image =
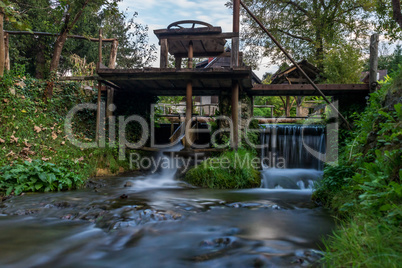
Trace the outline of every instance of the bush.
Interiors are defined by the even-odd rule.
[[[52,163],[36,160],[31,162],[25,161],[24,163],[11,166],[5,166],[0,169],[0,190],[6,191],[6,195],[10,195],[14,190],[14,194],[17,195],[24,191],[43,191],[45,192],[59,190],[57,191],[74,189],[80,187],[83,183],[82,178],[76,174],[63,167],[58,167]]]
[[[220,156],[207,159],[197,166],[187,172],[185,176],[186,181],[196,186],[220,189],[231,189],[252,188],[259,187],[261,183],[260,173],[256,168],[259,163],[256,159],[254,153],[240,148],[238,151],[228,151],[221,154]]]

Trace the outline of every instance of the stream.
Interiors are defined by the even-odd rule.
[[[45,193],[26,193],[0,203],[0,267],[276,267],[303,267],[320,266],[317,262],[322,256],[322,238],[331,233],[335,223],[328,212],[311,201],[311,185],[321,177],[322,172],[314,169],[304,169],[299,167],[294,169],[280,169],[270,168],[262,170],[262,189],[224,190],[202,189],[174,180],[177,169],[163,169],[153,174],[140,172],[130,175],[89,180],[86,189],[65,192]],[[279,148],[270,140],[273,150]]]
[[[321,257],[320,246],[321,238],[329,233],[333,227],[333,221],[328,213],[311,202],[311,189],[277,189],[219,190],[197,189],[165,177],[160,183],[154,178],[158,175],[143,175],[139,174],[135,176],[106,178],[95,180],[96,189],[87,189],[67,192],[49,193],[30,193],[10,199],[0,204],[0,267],[168,267],[270,267],[275,266],[298,267],[309,266]]]

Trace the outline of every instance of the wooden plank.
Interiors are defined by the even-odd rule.
[[[117,54],[118,46],[118,41],[116,40],[112,42],[110,56],[109,62],[109,66],[107,66],[111,69],[114,69],[116,65]]]
[[[314,88],[309,84],[271,84],[265,85],[267,84],[258,84],[253,86],[252,91],[259,90],[268,90],[266,91],[274,90],[278,91],[295,90],[314,90]],[[366,84],[318,84],[317,86],[322,90],[328,90],[351,91],[363,91],[367,90],[368,92],[368,85]]]
[[[379,38],[378,34],[373,34],[370,39],[370,61],[369,80],[370,92],[374,92],[376,89],[378,85],[377,79],[378,69],[378,48]]]
[[[161,39],[160,42],[160,68],[167,68],[168,66],[168,41],[165,39]]]
[[[4,11],[2,7],[0,10],[0,77],[3,77],[5,64],[5,44],[3,27],[4,19]]]

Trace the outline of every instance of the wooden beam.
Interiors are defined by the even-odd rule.
[[[185,146],[188,150],[190,147],[190,141],[189,143],[190,135],[190,131],[191,127],[190,124],[192,116],[192,83],[190,80],[188,83],[187,81],[186,94],[186,108],[185,127],[185,133],[186,137],[185,141]]]
[[[110,56],[109,62],[109,66],[107,66],[111,69],[115,69],[117,56],[118,45],[118,41],[116,40],[112,42]]]
[[[97,102],[97,106],[96,123],[96,134],[95,138],[96,142],[99,142],[100,138],[101,129],[100,125],[101,119],[101,97],[102,85],[100,81],[98,83],[98,89]]]
[[[231,105],[231,110],[233,129],[233,133],[232,148],[235,150],[239,149],[238,148],[239,140],[239,132],[238,134],[239,126],[238,110],[239,90],[239,84],[237,81],[233,80],[232,88]]]
[[[11,35],[26,35],[45,36],[54,36],[56,37],[60,35],[61,34],[55,33],[40,32],[32,31],[3,31]],[[82,36],[76,35],[68,35],[67,38],[78,39],[90,41],[95,42],[99,42],[99,38],[95,38]],[[112,42],[118,40],[115,38],[111,39],[102,39],[102,42]]]
[[[370,63],[369,80],[370,92],[374,92],[376,89],[378,85],[377,75],[378,73],[378,48],[379,38],[378,34],[373,34],[370,39]]]
[[[99,70],[102,63],[102,29],[99,29],[99,41],[98,54],[99,52],[98,59],[98,68]]]
[[[182,59],[181,57],[175,57],[175,68],[177,69],[181,69]]]
[[[222,33],[218,34],[214,34],[194,35],[190,34],[184,35],[164,35],[160,37],[160,40],[165,39],[169,40],[170,41],[187,41],[206,40],[226,39],[230,39],[234,37],[239,37],[239,33]]]
[[[4,41],[5,43],[5,70],[10,70],[10,64],[11,66],[10,62],[9,49],[9,36],[6,32]]]
[[[194,55],[193,51],[194,53],[193,47],[193,43],[194,42],[190,41],[188,51],[188,67],[189,69],[193,69],[193,53]]]
[[[4,19],[4,11],[2,7],[0,10],[0,77],[3,77],[5,64],[5,44],[3,27]]]
[[[278,90],[282,91],[291,90],[315,90],[313,86],[309,84],[258,84],[253,86],[252,91],[259,90],[269,91],[272,90]],[[327,90],[348,91],[368,91],[369,89],[367,84],[318,84],[317,86],[322,90]]]
[[[167,39],[161,39],[160,42],[160,68],[168,68],[168,44]]]

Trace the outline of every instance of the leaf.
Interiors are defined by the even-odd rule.
[[[24,109],[20,111],[23,113],[27,113],[28,112]]]
[[[380,211],[387,211],[391,209],[393,207],[389,204],[386,204],[380,207]]]
[[[35,184],[35,189],[38,190],[42,188],[43,186],[43,184],[42,183],[39,183]]]
[[[12,186],[10,186],[7,190],[6,194],[7,196],[10,195],[13,190],[14,187]]]
[[[38,133],[42,131],[42,129],[40,127],[36,126],[34,126],[34,131]]]

